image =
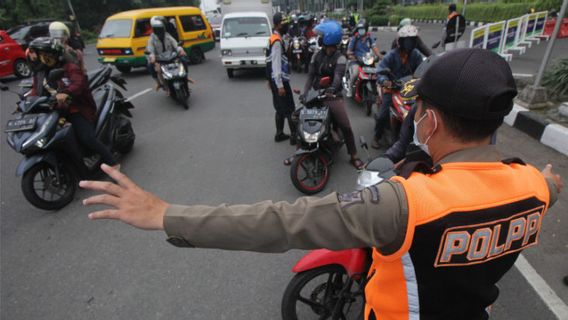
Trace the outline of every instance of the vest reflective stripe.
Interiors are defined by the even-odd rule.
[[[270,60],[272,55],[272,47],[275,42],[280,41],[282,49],[281,58],[281,75],[283,80],[289,81],[290,78],[289,63],[285,48],[284,43],[280,35],[273,33],[269,40],[268,61],[267,63],[268,73],[273,81],[274,79],[274,75],[272,69],[272,61]]]
[[[532,166],[516,164],[498,163],[454,163],[444,164],[438,173],[428,174],[413,173],[408,179],[397,177],[392,178],[403,185],[408,201],[408,229],[402,249],[392,255],[384,256],[377,249],[373,249],[373,261],[366,290],[366,320],[372,311],[378,319],[428,319],[440,316],[455,319],[465,319],[487,316],[485,309],[497,299],[498,292],[493,279],[500,279],[512,266],[518,255],[524,248],[537,244],[541,221],[548,207],[549,195],[548,187],[540,172]]]

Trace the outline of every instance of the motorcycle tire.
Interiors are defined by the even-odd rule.
[[[199,47],[196,47],[192,48],[189,59],[193,65],[201,64],[203,62],[204,58],[204,57],[203,53]]]
[[[55,180],[55,169],[49,164],[45,162],[39,162],[26,171],[22,177],[21,186],[24,197],[34,206],[40,209],[47,210],[57,210],[63,208],[73,200],[77,188],[78,178],[74,170],[66,165],[60,165],[59,172],[63,181],[62,185],[58,186]],[[63,191],[60,196],[60,192],[54,193],[60,197],[53,200],[54,188]],[[44,199],[47,190],[53,195],[48,199]],[[43,184],[41,189],[36,186],[38,182]],[[39,175],[39,181],[35,178]],[[37,193],[41,190],[41,196]]]
[[[345,288],[349,285],[347,272],[340,265],[324,265],[324,266],[299,273],[294,276],[288,285],[284,293],[281,306],[282,320],[294,320],[310,318],[329,319],[363,319],[365,301],[363,291],[359,282],[351,282],[350,288]],[[349,290],[351,296],[348,302],[345,296],[340,296],[340,293],[344,288]],[[359,292],[352,292],[353,286],[357,286]],[[328,280],[320,279],[327,274],[329,274]],[[352,310],[353,303],[361,305]],[[332,284],[333,291],[328,291],[329,284]],[[309,287],[306,298],[306,292],[301,291]],[[333,314],[334,310],[340,311],[339,314]]]
[[[329,162],[323,154],[313,154],[305,154],[295,157],[291,165],[290,177],[294,186],[301,192],[305,194],[310,195],[318,193],[324,189],[329,180]],[[310,179],[314,179],[315,182],[313,186],[306,184],[306,180]],[[313,169],[309,169],[305,166],[309,165],[313,162]],[[300,177],[302,169],[305,173],[305,177]]]
[[[185,110],[188,110],[189,108],[188,98],[189,98],[188,90],[182,86],[181,85],[179,89],[176,89],[175,94],[176,100],[183,106]]]

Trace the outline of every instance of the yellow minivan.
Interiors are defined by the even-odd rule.
[[[198,64],[205,58],[204,53],[213,49],[215,45],[212,29],[200,9],[195,7],[166,7],[164,8],[152,8],[127,11],[108,17],[99,35],[97,43],[97,51],[100,56],[98,60],[102,63],[110,63],[115,65],[118,70],[124,73],[130,72],[133,67],[146,67],[147,61],[144,52],[151,32],[150,19],[154,16],[164,16],[167,22],[166,29],[176,39],[181,42],[192,63]]]

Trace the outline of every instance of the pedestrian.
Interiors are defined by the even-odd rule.
[[[418,99],[415,120],[415,141],[430,155],[435,165],[425,172],[413,172],[405,177],[395,177],[360,191],[341,195],[334,192],[324,197],[301,197],[295,203],[265,201],[250,205],[188,206],[172,205],[139,187],[119,171],[106,166],[102,169],[119,183],[82,181],[80,187],[107,193],[83,200],[85,205],[105,204],[114,208],[90,213],[89,219],[116,219],[145,230],[165,230],[170,243],[179,247],[213,248],[265,252],[281,252],[293,249],[309,249],[324,248],[335,250],[373,246],[373,258],[365,288],[365,319],[488,319],[490,306],[497,300],[499,292],[496,284],[513,265],[523,249],[537,244],[541,223],[549,207],[554,204],[563,186],[561,178],[553,173],[551,164],[540,171],[516,158],[504,159],[489,140],[512,108],[517,91],[510,67],[499,55],[483,49],[459,49],[447,53],[430,67],[417,84]]]
[[[276,133],[274,138],[275,142],[279,142],[290,139],[290,145],[295,145],[296,141],[295,134],[296,134],[295,125],[292,119],[292,114],[295,109],[295,105],[291,88],[289,83],[290,79],[289,65],[284,43],[281,36],[287,34],[289,24],[282,14],[278,12],[273,17],[274,30],[269,40],[268,59],[266,70],[268,85],[272,93],[273,100],[273,104],[275,111],[275,119]],[[287,118],[291,135],[284,134],[284,124]]]

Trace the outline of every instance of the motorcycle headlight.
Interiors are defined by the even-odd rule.
[[[374,62],[374,58],[372,57],[367,57],[363,58],[363,61],[365,65],[372,65]]]
[[[294,41],[293,46],[295,49],[299,49],[300,47],[300,43],[298,41]]]
[[[229,49],[225,49],[221,51],[222,55],[225,56],[232,56],[232,51]]]
[[[308,143],[313,143],[317,142],[321,134],[321,130],[320,132],[310,133],[303,131],[303,135],[304,141],[306,141]]]

